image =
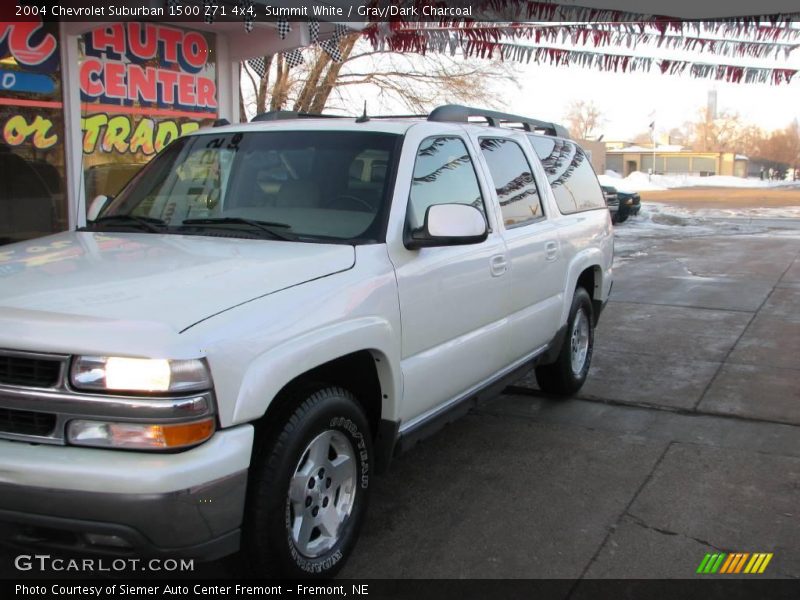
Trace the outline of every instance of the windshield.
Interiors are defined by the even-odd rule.
[[[397,135],[371,132],[334,131],[281,131],[263,132],[210,133],[182,138],[173,143],[138,174],[93,224],[92,228],[132,228],[146,232],[274,238],[301,241],[343,241],[352,243],[382,241],[392,165]]]

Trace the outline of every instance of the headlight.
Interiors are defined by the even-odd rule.
[[[176,360],[116,357],[82,356],[74,359],[71,370],[71,383],[76,388],[90,390],[142,392],[183,392],[211,389],[211,379],[205,362],[198,359]]]
[[[216,429],[213,417],[202,420],[188,423],[166,424],[152,424],[82,420],[71,420],[67,427],[67,442],[75,445],[113,448],[163,450],[183,448],[196,445],[209,439]]]

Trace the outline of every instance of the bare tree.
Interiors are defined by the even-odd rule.
[[[586,140],[597,135],[597,129],[605,123],[602,111],[591,101],[577,100],[570,103],[565,114],[565,118],[572,137],[582,140]]]
[[[339,45],[342,62],[335,63],[326,52],[318,47],[304,50],[304,64],[289,70],[281,57],[265,57],[266,71],[260,78],[249,66],[244,68],[251,84],[250,107],[254,104],[255,112],[289,108],[301,112],[321,112],[325,109],[337,109],[352,113],[354,100],[358,91],[373,88],[380,99],[401,103],[414,112],[425,113],[438,104],[453,102],[482,104],[497,108],[504,100],[495,93],[496,83],[510,83],[516,86],[518,67],[509,62],[474,59],[431,53],[424,55],[399,53],[376,50],[356,33],[341,38]]]
[[[800,125],[795,118],[786,128],[772,132],[769,137],[763,140],[759,156],[764,158],[791,166],[800,165]]]
[[[736,151],[740,143],[743,127],[740,115],[735,112],[722,110],[715,118],[706,106],[698,110],[698,118],[693,124],[691,138],[692,149],[703,152],[729,152]]]

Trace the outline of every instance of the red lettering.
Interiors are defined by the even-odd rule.
[[[164,58],[167,62],[176,63],[178,59],[178,47],[182,41],[183,35],[181,31],[164,27],[157,27],[158,39],[164,43]]]
[[[134,22],[127,23],[128,44],[130,50],[138,59],[147,60],[155,57],[157,53],[157,39],[155,34],[153,25]],[[142,41],[141,34],[143,30],[146,38]]]
[[[185,106],[196,106],[196,101],[194,79],[192,75],[181,73],[178,78],[178,103]]]
[[[5,22],[0,24],[0,42],[8,35],[9,51],[16,60],[26,65],[33,66],[41,64],[53,55],[57,47],[56,39],[51,34],[47,34],[37,46],[31,46],[30,38],[42,27],[42,23],[29,22],[11,23]]]
[[[122,24],[115,24],[109,27],[97,28],[90,33],[93,47],[98,51],[107,52],[109,48],[114,52],[120,55],[124,54],[125,50],[125,38]]]
[[[105,95],[111,98],[126,98],[125,72],[125,63],[114,61],[107,61],[105,64]]]
[[[178,75],[175,71],[162,70],[158,70],[157,75],[158,83],[161,84],[162,90],[162,100],[167,104],[175,104],[175,99],[174,89]]]
[[[89,96],[96,97],[103,94],[103,85],[100,80],[100,76],[103,70],[103,66],[100,60],[93,58],[86,58],[81,65],[79,73],[80,85],[83,92]]]
[[[204,36],[196,32],[188,32],[185,36],[183,42],[183,51],[186,62],[191,66],[199,69],[207,63],[208,47]]]
[[[134,100],[140,99],[147,102],[156,102],[157,91],[156,78],[156,69],[152,67],[147,67],[144,69],[138,65],[131,64],[128,68],[128,98]]]
[[[197,77],[197,106],[202,107],[217,108],[216,94],[216,90],[214,81],[205,77]]]

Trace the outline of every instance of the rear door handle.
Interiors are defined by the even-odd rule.
[[[508,269],[508,264],[505,255],[496,255],[491,258],[490,263],[490,269],[492,276],[497,277],[503,275]]]
[[[547,261],[552,261],[556,259],[558,255],[558,245],[556,241],[547,241],[545,244],[545,256]]]

